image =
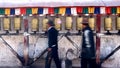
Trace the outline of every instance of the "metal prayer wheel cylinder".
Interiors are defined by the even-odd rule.
[[[7,31],[10,30],[10,18],[4,18],[3,21],[4,19],[3,24],[4,31],[5,30]]]
[[[20,30],[21,28],[21,18],[19,17],[15,17],[14,20],[14,29],[16,30]]]
[[[90,28],[93,30],[95,30],[95,18],[94,17],[90,17],[88,20]]]
[[[33,18],[31,24],[32,31],[38,31],[39,23],[38,18]]]
[[[105,30],[112,30],[112,18],[110,17],[106,17],[105,19],[104,26]]]
[[[65,28],[68,30],[72,29],[72,17],[68,16],[66,18]]]
[[[41,30],[46,31],[47,31],[47,26],[48,18],[44,18],[42,23],[42,27],[43,29]]]
[[[117,17],[116,28],[118,30],[120,30],[120,17]]]
[[[77,17],[77,23],[76,24],[77,30],[82,30],[82,25],[83,17]]]
[[[55,22],[55,27],[57,30],[61,30],[61,20],[58,16],[56,19],[55,17],[54,24]]]

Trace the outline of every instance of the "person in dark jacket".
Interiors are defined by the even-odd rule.
[[[57,31],[54,26],[54,22],[50,20],[49,20],[47,24],[48,28],[47,35],[48,33],[48,50],[47,48],[48,52],[45,63],[45,68],[50,68],[51,64],[51,60],[54,59],[55,63],[57,68],[61,68],[61,64],[58,56],[58,45],[57,41],[58,37],[57,39],[58,35],[58,31]]]
[[[89,26],[88,21],[88,20],[86,17],[84,20],[83,18],[82,28],[83,28],[82,32],[83,30],[82,39],[82,46],[81,59],[81,68],[96,68],[95,55],[95,50],[94,37],[93,32]]]

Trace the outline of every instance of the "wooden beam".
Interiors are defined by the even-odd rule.
[[[96,38],[96,61],[98,65],[100,62],[100,39],[97,35]],[[101,15],[99,14],[97,14],[96,25],[96,33],[100,33],[101,31]]]
[[[24,19],[24,59],[25,61],[24,66],[27,66],[28,65],[29,55],[29,36],[27,35],[28,33],[28,20],[26,19]]]

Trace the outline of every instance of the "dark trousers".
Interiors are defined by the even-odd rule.
[[[56,48],[52,48],[52,50],[48,52],[45,63],[45,68],[50,68],[52,59],[54,59],[55,63],[57,68],[61,68],[61,63],[58,56],[58,52]]]
[[[89,59],[81,58],[81,68],[97,68],[95,59]]]

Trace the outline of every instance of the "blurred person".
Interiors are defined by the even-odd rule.
[[[82,46],[81,59],[81,68],[96,68],[96,62],[95,49],[94,36],[93,32],[89,26],[88,19],[86,18],[84,18],[82,24],[82,29],[83,27],[82,32],[83,32],[82,37]]]
[[[57,68],[61,68],[61,65],[60,60],[58,56],[58,41],[57,43],[58,37],[57,39],[58,35],[58,31],[57,31],[54,26],[54,22],[50,20],[49,20],[47,24],[48,29],[47,33],[48,37],[48,50],[47,48],[48,52],[46,58],[45,64],[45,68],[50,68],[52,59],[54,59],[55,63]]]

